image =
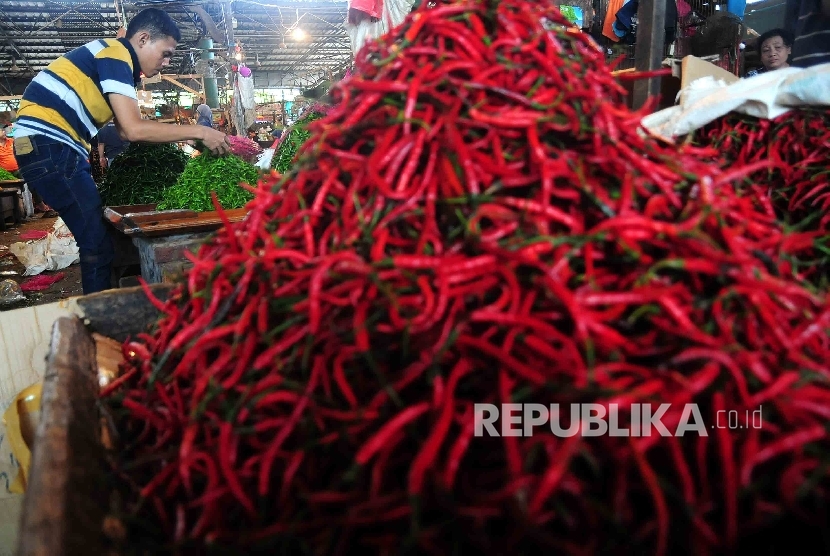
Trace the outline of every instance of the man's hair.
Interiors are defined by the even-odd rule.
[[[780,28],[776,28],[767,31],[758,38],[756,43],[757,47],[757,51],[760,57],[762,52],[763,44],[768,40],[780,36],[786,47],[791,47],[793,43],[793,34],[786,30]]]
[[[148,8],[143,10],[131,19],[127,27],[126,38],[131,39],[134,35],[140,31],[144,31],[148,32],[151,42],[169,37],[174,39],[178,43],[181,38],[180,30],[174,21],[165,11],[155,8]]]

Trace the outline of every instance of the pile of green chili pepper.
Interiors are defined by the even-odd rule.
[[[114,159],[104,175],[99,188],[103,206],[116,206],[150,204],[158,203],[162,200],[165,190],[175,184],[190,158],[174,144],[131,143],[125,150]]]
[[[334,88],[334,110],[313,124],[290,172],[261,179],[246,221],[225,227],[193,257],[193,267],[166,303],[151,298],[164,314],[151,332],[124,344],[124,373],[100,393],[119,445],[109,457],[125,510],[114,513],[132,532],[116,549],[142,552],[280,554],[605,554],[731,553],[776,543],[763,535],[793,530],[818,540],[827,522],[830,382],[830,302],[809,288],[796,264],[818,235],[783,229],[769,204],[734,187],[763,163],[721,169],[702,160],[712,150],[663,144],[637,130],[642,113],[630,111],[601,51],[586,34],[571,31],[552,2],[512,0],[437,1],[423,4],[398,28],[359,52],[353,75]],[[571,434],[554,434],[547,421],[529,434],[477,434],[475,404],[560,403],[559,425]],[[631,434],[590,436],[570,412],[581,403],[597,403]],[[641,411],[631,404],[670,404],[660,420],[670,434],[642,434]],[[696,404],[702,430],[673,435],[692,415],[685,404]],[[495,432],[518,428],[502,415]]]
[[[19,179],[9,172],[2,168],[0,168],[0,181],[16,180]]]
[[[163,199],[158,205],[157,210],[188,209],[200,212],[206,212],[215,210],[210,193],[215,192],[220,206],[226,209],[242,208],[254,196],[239,184],[256,184],[259,173],[255,166],[234,155],[217,157],[206,150],[202,154],[191,159],[175,184],[164,191]]]
[[[307,128],[309,124],[323,117],[324,113],[317,111],[310,111],[300,119],[284,133],[273,156],[271,167],[281,174],[286,173],[291,168],[298,150],[310,137],[310,133]]]

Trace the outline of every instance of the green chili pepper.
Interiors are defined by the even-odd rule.
[[[159,210],[186,209],[202,212],[215,211],[211,198],[211,192],[215,191],[220,204],[224,209],[241,208],[254,197],[250,192],[239,186],[240,183],[256,184],[258,179],[258,171],[256,167],[236,156],[230,155],[219,157],[212,155],[209,150],[190,160],[175,185],[165,190],[163,199],[158,205]]]

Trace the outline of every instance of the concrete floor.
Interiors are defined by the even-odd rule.
[[[11,279],[19,283],[28,278],[21,275],[26,269],[8,249],[11,244],[21,241],[20,234],[26,232],[52,229],[57,218],[41,218],[41,214],[36,214],[34,218],[26,221],[16,227],[0,232],[0,273],[12,271],[18,273],[14,275],[6,275],[0,274],[0,280]],[[65,274],[64,278],[43,291],[26,293],[27,299],[11,307],[0,307],[0,310],[7,310],[21,307],[41,305],[76,296],[82,295],[82,290],[80,268],[77,263],[60,271],[53,272],[45,271],[44,275],[56,274],[61,271]]]

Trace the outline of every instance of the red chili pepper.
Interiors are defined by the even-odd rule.
[[[293,409],[289,419],[279,432],[271,445],[263,456],[263,460],[260,469],[258,480],[258,492],[259,496],[265,496],[268,490],[271,469],[274,459],[283,443],[291,433],[294,427],[299,420],[309,402],[309,397],[311,393],[316,387],[321,372],[323,363],[322,359],[316,358],[312,365],[312,369],[310,378],[302,399],[297,404]]]
[[[459,380],[465,375],[472,371],[472,367],[462,358],[452,369],[444,393],[444,397],[441,407],[441,413],[429,436],[413,462],[409,472],[408,489],[409,495],[418,496],[422,494],[425,474],[438,457],[438,453],[452,424],[455,408],[454,392]]]
[[[721,456],[722,470],[724,482],[724,490],[726,525],[725,530],[726,548],[731,549],[735,547],[738,539],[738,530],[737,517],[738,509],[737,505],[738,487],[733,450],[733,439],[727,427],[717,426],[716,431],[717,439]],[[714,395],[713,400],[716,413],[727,412],[723,394],[719,392]]]
[[[828,433],[822,425],[815,425],[793,433],[767,445],[767,446],[759,450],[751,461],[754,467],[781,454],[801,448],[805,445],[825,437]]]
[[[401,429],[416,419],[429,410],[429,403],[423,403],[408,408],[400,413],[380,429],[377,434],[361,447],[355,457],[355,461],[360,465],[364,465],[382,448],[385,443]]]
[[[562,440],[552,462],[549,463],[548,467],[534,493],[528,506],[528,512],[533,515],[539,514],[547,500],[555,491],[567,473],[570,461],[580,446],[581,442],[579,435],[573,435]]]

